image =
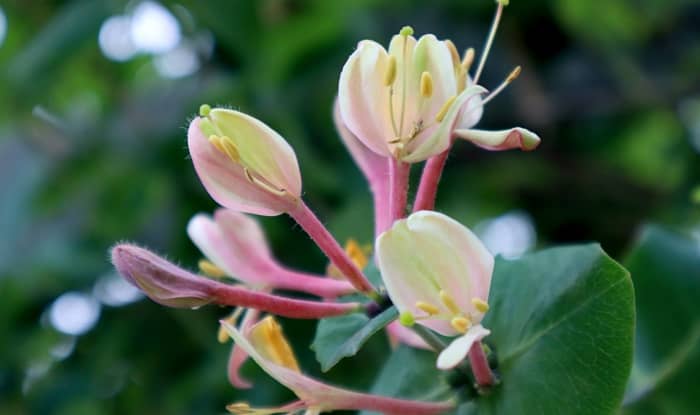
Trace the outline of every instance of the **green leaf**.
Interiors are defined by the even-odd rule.
[[[371,336],[396,319],[398,315],[396,308],[392,306],[370,320],[365,314],[354,314],[343,316],[323,319],[319,321],[314,340],[311,347],[315,352],[317,361],[321,364],[322,371],[327,372],[341,360],[346,357],[354,356]]]
[[[648,226],[642,233],[637,245],[628,256],[626,263],[633,276],[637,301],[637,317],[636,350],[632,374],[625,399],[625,413],[634,414],[661,413],[666,414],[695,414],[700,406],[700,396],[697,392],[697,374],[700,370],[700,247],[697,242],[683,236],[655,226]]]
[[[393,352],[385,363],[380,373],[370,391],[373,394],[398,398],[428,401],[436,401],[448,399],[451,391],[444,377],[445,372],[436,369],[436,354],[430,351],[418,350],[405,346],[401,346]],[[366,415],[375,414],[375,412],[364,411],[359,414]]]
[[[549,249],[514,260],[497,259],[489,300],[491,308],[482,324],[493,332],[485,340],[497,353],[502,384],[460,408],[459,414],[609,414],[616,413],[621,402],[632,361],[634,323],[634,300],[631,280],[626,270],[607,256],[597,244]]]

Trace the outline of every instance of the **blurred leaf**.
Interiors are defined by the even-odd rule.
[[[488,394],[480,396],[460,409],[460,414],[615,414],[621,402],[632,361],[634,318],[634,304],[632,283],[626,270],[606,255],[598,245],[591,244],[550,249],[513,260],[498,259],[489,298],[491,309],[482,324],[493,332],[485,341],[496,351],[502,383]]]
[[[439,400],[446,399],[450,391],[449,387],[444,377],[444,372],[439,371],[435,365],[435,353],[427,351],[414,349],[406,346],[401,346],[393,351],[389,358],[385,363],[380,373],[370,391],[373,394],[398,398],[424,400]],[[375,412],[363,411],[360,415],[369,415]]]
[[[363,314],[357,314],[323,319],[319,321],[315,337],[310,347],[316,352],[316,357],[320,364],[322,371],[326,372],[338,363],[341,359],[355,355],[369,338],[398,317],[398,311],[392,306],[371,319]]]
[[[643,231],[637,244],[627,259],[626,263],[633,277],[637,302],[637,327],[634,365],[626,396],[626,413],[633,414],[659,413],[664,414],[696,414],[700,404],[700,397],[697,393],[697,375],[700,371],[700,273],[700,245],[695,241],[657,226],[648,226]]]

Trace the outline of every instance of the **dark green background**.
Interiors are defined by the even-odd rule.
[[[161,79],[147,54],[121,64],[103,57],[96,42],[100,24],[109,16],[122,13],[129,4],[121,1],[8,1],[0,3],[8,23],[8,33],[0,48],[0,414],[185,414],[222,412],[225,403],[244,397],[228,386],[224,372],[229,347],[216,344],[216,320],[226,312],[211,306],[196,312],[163,308],[146,300],[123,307],[104,307],[96,328],[78,338],[73,353],[63,360],[52,357],[51,349],[68,340],[46,323],[46,309],[65,291],[90,292],[97,278],[111,271],[106,252],[115,241],[135,240],[192,268],[200,255],[186,237],[184,226],[194,213],[216,208],[197,179],[187,155],[184,128],[201,103],[227,104],[265,120],[291,142],[300,160],[306,199],[341,241],[351,236],[371,243],[371,206],[366,186],[334,133],[330,112],[340,69],[357,41],[366,37],[385,43],[402,25],[411,24],[419,35],[430,31],[463,47],[480,49],[495,7],[491,0],[431,1],[195,1],[167,2],[188,38],[212,36],[214,48],[195,75],[176,80]],[[693,0],[592,1],[588,0],[511,0],[482,80],[486,87],[495,87],[515,65],[523,65],[523,74],[501,97],[489,103],[480,127],[498,129],[520,125],[538,132],[544,141],[535,153],[490,153],[459,142],[449,160],[437,206],[469,226],[517,208],[532,216],[540,246],[576,241],[598,241],[615,258],[622,258],[643,222],[655,221],[686,230],[698,225],[700,211],[690,195],[700,182],[700,6]],[[262,219],[276,254],[286,263],[320,273],[326,265],[323,256],[288,218]],[[377,335],[356,358],[344,361],[327,375],[334,381],[367,389],[386,356],[386,340]],[[321,371],[308,347],[314,331],[314,322],[289,322],[284,325],[308,373]],[[251,364],[244,371],[260,385],[246,399],[265,404],[292,398]]]

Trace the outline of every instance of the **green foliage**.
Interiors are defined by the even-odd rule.
[[[485,341],[495,349],[502,383],[492,391],[460,409],[460,414],[615,414],[621,402],[632,361],[634,318],[634,300],[632,284],[628,273],[594,244],[549,249],[511,261],[501,260],[497,262],[489,300],[491,308],[482,324],[493,332]]]
[[[642,232],[638,242],[625,262],[633,277],[637,302],[637,327],[634,364],[626,398],[624,414],[695,414],[700,403],[700,397],[697,393],[697,375],[700,370],[700,272],[700,251],[698,242],[666,229],[656,226],[648,226]]]
[[[319,321],[315,337],[310,347],[316,352],[316,358],[321,365],[322,371],[327,372],[342,359],[346,357],[354,356],[367,341],[373,335],[397,318],[399,314],[393,305],[370,320],[365,314],[357,314],[323,319]]]

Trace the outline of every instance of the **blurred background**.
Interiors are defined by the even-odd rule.
[[[230,105],[266,121],[293,144],[301,164],[306,199],[341,242],[351,237],[370,244],[372,231],[370,198],[363,179],[335,135],[330,114],[340,69],[358,41],[368,37],[385,44],[402,25],[453,40],[459,49],[482,46],[496,5],[491,0],[422,1],[360,0],[351,2],[286,0],[78,1],[1,0],[0,5],[0,414],[221,414],[226,403],[243,398],[266,405],[292,398],[250,363],[243,372],[260,387],[242,394],[229,386],[224,372],[230,346],[216,343],[217,320],[227,312],[212,306],[198,311],[167,309],[152,303],[114,274],[106,252],[115,241],[137,241],[193,269],[200,255],[185,235],[185,225],[192,214],[216,208],[198,181],[187,155],[184,127],[202,103]],[[493,89],[516,65],[524,66],[521,77],[486,108],[480,127],[495,129],[522,126],[539,133],[543,141],[538,151],[490,153],[459,142],[448,162],[437,207],[477,230],[492,251],[510,256],[557,243],[598,240],[614,258],[622,259],[641,224],[652,221],[700,235],[700,4],[692,0],[637,0],[597,2],[586,0],[513,0],[507,9],[481,82]],[[325,258],[287,217],[261,219],[276,254],[287,264],[322,273]],[[327,378],[366,390],[389,349],[383,336],[376,336],[359,355],[340,364]],[[284,322],[307,373],[320,373],[308,347],[315,322]]]

